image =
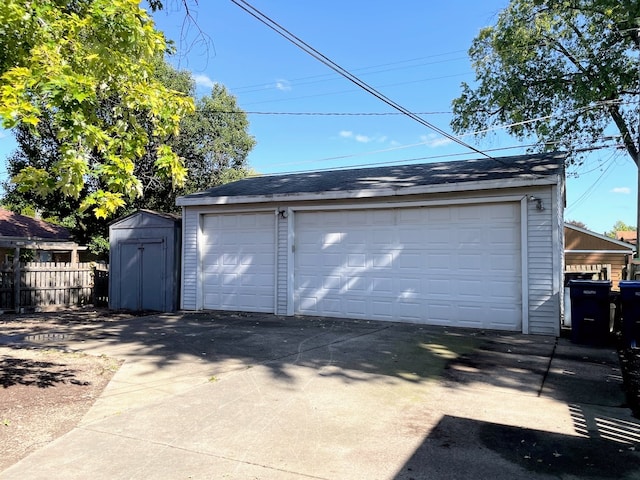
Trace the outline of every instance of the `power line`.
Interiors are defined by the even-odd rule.
[[[347,170],[357,168],[363,168],[399,164],[407,164],[413,162],[458,157],[472,155],[467,152],[460,152],[458,153],[454,153],[430,156],[416,157],[408,159],[395,160],[357,164],[341,167],[316,168],[307,170],[297,170],[285,172],[269,173],[263,173],[257,174],[254,176],[270,176],[285,175],[303,173],[310,173],[322,171]],[[493,152],[525,148],[528,146],[535,146],[535,144],[529,145],[519,145],[489,149],[486,151]],[[492,157],[488,157],[494,160],[499,160]],[[338,159],[341,157],[337,157],[334,159]],[[327,160],[331,159],[323,159]]]
[[[355,71],[368,75],[390,71],[440,63],[462,60],[469,58],[466,56],[432,62],[427,62],[414,65],[408,65],[403,67],[393,68],[389,68],[381,70],[375,70],[371,72],[366,72],[366,70],[377,69],[384,67],[403,64],[432,58],[441,57],[466,52],[466,50],[458,50],[405,60],[358,68]],[[297,85],[305,85],[332,80],[338,77],[331,73],[322,74],[296,78],[289,80]],[[261,91],[272,86],[272,83],[261,83],[238,87],[229,87],[229,90],[236,92],[249,93],[256,91]]]
[[[211,113],[218,114],[235,114],[258,115],[285,116],[392,116],[405,115],[400,112],[319,112],[286,112],[264,111],[249,111],[237,110],[235,111],[217,111]],[[423,112],[415,113],[418,115],[448,115],[453,113],[450,111],[435,111],[433,112]],[[197,109],[196,112],[201,111]]]
[[[583,194],[570,205],[566,207],[566,211],[568,212],[574,209],[589,198],[595,191],[596,185],[606,178],[607,173],[610,173],[611,169],[616,163],[612,161],[616,153],[614,150],[606,161],[610,163],[602,172],[598,177],[587,189]]]
[[[345,69],[340,66],[261,12],[244,0],[230,0],[236,5],[298,47],[311,56],[327,66],[364,90],[396,110],[403,113],[408,117],[428,128],[458,144],[483,156],[489,158],[494,158],[489,155],[474,147],[434,125],[387,97]]]
[[[429,156],[417,157],[407,159],[383,161],[379,162],[371,162],[356,164],[340,167],[317,168],[305,170],[295,170],[273,173],[260,173],[259,175],[269,176],[270,175],[282,175],[300,173],[310,173],[316,171],[339,170],[345,170],[353,168],[366,168],[366,167],[387,165],[439,159],[471,155],[463,151],[462,153],[455,153]],[[376,151],[358,153],[297,162],[293,162],[270,164],[271,167],[287,166],[326,162],[336,160],[361,156],[366,156],[390,151],[400,149],[424,145],[424,143],[419,143],[406,146],[393,147]],[[538,146],[537,142],[529,144],[521,144],[504,147],[500,147],[486,150],[488,152],[495,152],[507,150],[522,149],[532,148]],[[601,150],[613,148],[618,149],[622,149],[621,145],[605,145],[591,147],[592,150]]]
[[[346,90],[332,91],[321,93],[291,97],[262,100],[245,103],[245,105],[252,105],[268,103],[276,103],[285,102],[303,99],[344,94],[351,93],[358,90],[352,89],[348,89]],[[380,87],[396,87],[401,85],[405,85],[441,79],[458,77],[472,74],[469,72],[467,73],[460,73],[420,79],[393,83],[381,85]]]

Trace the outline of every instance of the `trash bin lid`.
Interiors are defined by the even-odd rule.
[[[640,281],[632,280],[624,280],[619,282],[619,287],[622,288],[640,288]]]
[[[612,282],[609,280],[572,280],[569,282],[569,286],[596,286],[600,287],[611,286]],[[640,281],[632,283],[638,283],[640,286]]]

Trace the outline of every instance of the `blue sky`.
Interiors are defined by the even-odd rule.
[[[155,15],[157,26],[176,42],[178,53],[172,61],[175,65],[192,71],[197,82],[199,94],[208,94],[214,82],[223,83],[237,98],[239,106],[249,113],[250,131],[258,143],[249,156],[249,165],[260,173],[279,173],[351,166],[368,166],[389,163],[419,163],[477,158],[478,154],[449,141],[406,116],[396,114],[393,109],[332,71],[245,12],[229,0],[202,0],[191,11],[196,23],[185,22],[185,15],[176,2],[166,10]],[[474,76],[466,52],[472,41],[482,27],[493,24],[499,11],[508,4],[508,0],[450,0],[446,2],[407,0],[392,2],[377,0],[326,0],[319,2],[284,0],[252,0],[251,4],[335,62],[404,107],[450,133],[451,101],[459,94],[461,81],[473,82]],[[617,219],[635,225],[637,169],[628,156],[603,151],[592,154],[582,166],[568,168],[566,218],[583,221],[592,231],[603,232],[611,228]],[[497,131],[478,143],[471,137],[464,137],[464,141],[495,156],[523,154],[522,144]],[[9,135],[0,131],[0,158],[4,158],[14,145]],[[351,115],[318,115],[332,113]]]

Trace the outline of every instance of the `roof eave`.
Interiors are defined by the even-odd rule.
[[[505,179],[450,183],[431,185],[423,185],[411,187],[336,191],[328,191],[309,193],[298,193],[263,195],[222,196],[201,196],[195,197],[183,196],[177,198],[176,205],[184,207],[193,206],[222,205],[255,203],[330,200],[374,198],[455,192],[462,192],[548,185],[557,185],[562,181],[560,175],[551,175],[539,178],[519,179]]]
[[[623,247],[627,249],[631,249],[635,250],[635,245],[613,238],[598,233],[572,224],[565,221],[564,227],[568,228],[587,235],[591,236],[618,246]]]

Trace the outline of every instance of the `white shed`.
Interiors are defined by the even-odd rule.
[[[561,315],[564,189],[564,154],[541,154],[522,156],[249,178],[179,198],[177,202],[182,207],[183,233],[181,308],[189,310],[210,309],[395,321],[558,335]]]

